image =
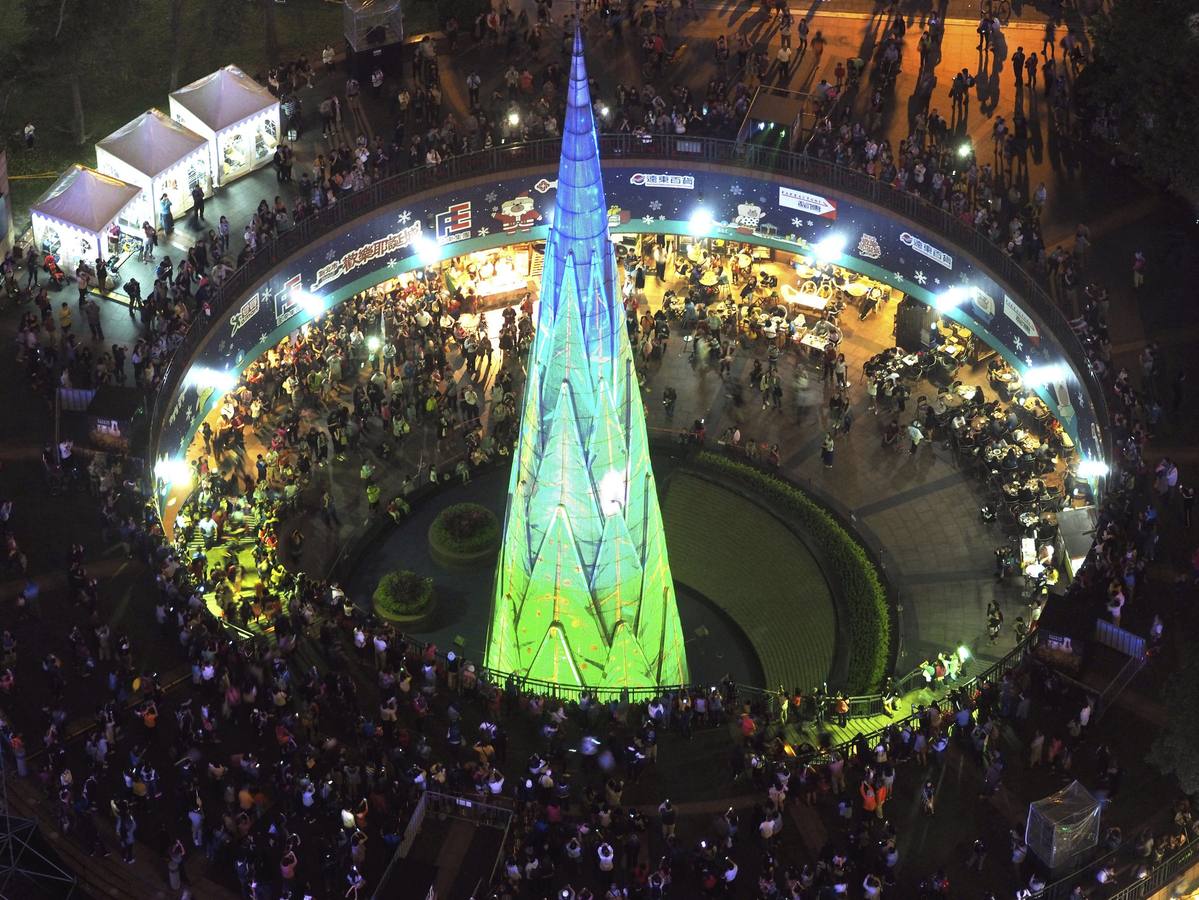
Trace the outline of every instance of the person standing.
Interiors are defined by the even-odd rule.
[[[1027,59],[1022,46],[1018,46],[1016,50],[1011,56],[1011,60],[1014,82],[1017,91],[1021,90],[1023,86],[1024,66]]]
[[[103,257],[97,257],[95,268],[97,284],[97,289],[101,294],[106,293],[108,272],[107,264]]]
[[[173,232],[174,224],[174,220],[170,201],[167,194],[163,192],[159,199],[159,210],[160,226],[165,235],[169,235]]]
[[[198,183],[191,189],[191,196],[193,203],[193,222],[196,224],[206,221],[204,213],[205,207],[205,196],[201,187]]]
[[[822,443],[821,454],[822,465],[827,469],[832,468],[834,459],[834,439],[832,431],[828,431],[825,436]]]
[[[93,298],[89,297],[84,306],[84,311],[91,335],[94,340],[104,340],[104,336],[101,321],[101,314],[100,307]]]

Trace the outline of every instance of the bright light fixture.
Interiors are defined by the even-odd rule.
[[[513,127],[519,126],[520,119],[519,114],[514,110],[509,113],[507,117],[508,124]]]
[[[824,263],[832,262],[844,252],[848,241],[844,234],[830,234],[819,241],[812,247],[818,261]]]
[[[170,487],[186,487],[190,485],[192,480],[192,468],[186,459],[165,457],[158,460],[154,467],[155,476],[162,481],[167,483]]]
[[[607,119],[610,115],[610,108],[606,105],[601,105],[599,110],[601,118]]]
[[[601,510],[606,517],[620,514],[625,504],[627,484],[624,473],[616,470],[610,470],[602,476],[599,486],[599,497]]]
[[[1048,385],[1054,382],[1060,382],[1066,380],[1070,370],[1062,363],[1051,363],[1033,366],[1027,369],[1023,376],[1023,382],[1026,387],[1039,387]]]
[[[236,387],[238,382],[238,376],[234,373],[203,366],[194,366],[188,371],[185,381],[188,386],[204,389],[212,389],[225,394]]]
[[[423,266],[431,266],[440,261],[441,255],[441,250],[438,244],[423,233],[417,236],[413,241],[413,247],[416,255]]]
[[[964,158],[968,157],[972,152],[972,148],[970,143],[967,142],[962,144],[958,148],[957,153],[959,157]]]
[[[301,289],[291,291],[291,299],[305,312],[310,316],[314,318],[320,315],[324,312],[325,308],[324,300],[320,297],[308,291]]]
[[[378,351],[381,345],[381,341],[379,337],[375,335],[372,335],[367,338],[367,345],[369,350],[373,353]]]
[[[1104,477],[1108,475],[1110,470],[1107,464],[1101,460],[1083,458],[1077,465],[1077,472],[1079,476],[1087,479]]]
[[[696,209],[692,214],[689,221],[689,233],[693,236],[703,237],[707,236],[715,223],[714,217],[710,211],[702,207]]]
[[[935,297],[934,303],[935,309],[939,312],[945,312],[957,308],[969,300],[970,294],[966,288],[959,286],[953,286]]]

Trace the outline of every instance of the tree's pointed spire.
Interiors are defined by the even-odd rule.
[[[569,80],[554,214],[546,254],[550,277],[563,270],[566,257],[573,254],[579,270],[579,284],[585,286],[590,279],[590,267],[594,257],[604,260],[608,242],[608,229],[597,134],[580,31],[576,26]],[[605,270],[605,276],[610,278],[613,273]]]

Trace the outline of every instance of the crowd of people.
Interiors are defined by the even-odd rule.
[[[369,895],[423,790],[459,793],[512,810],[513,826],[491,891],[496,898],[547,894],[569,899],[721,895],[796,898],[845,894],[877,897],[903,890],[944,897],[957,867],[902,877],[894,802],[917,799],[924,815],[937,815],[939,777],[951,754],[960,754],[981,796],[991,796],[1012,773],[1048,765],[1064,779],[1084,771],[1109,799],[1118,793],[1123,768],[1111,748],[1092,737],[1093,699],[1033,660],[994,678],[961,686],[877,735],[837,748],[787,745],[781,726],[790,708],[732,683],[631,703],[584,698],[570,704],[521,692],[518,682],[494,683],[472,662],[407,638],[361,611],[338,585],[304,569],[302,548],[319,523],[336,534],[344,508],[326,475],[335,465],[353,467],[370,515],[404,518],[408,496],[423,484],[459,479],[509,451],[517,427],[522,357],[534,335],[529,301],[502,311],[495,345],[470,296],[456,295],[430,269],[405,284],[357,295],[251,365],[199,437],[193,492],[177,517],[173,542],[124,461],[97,456],[87,471],[106,537],[153,572],[157,626],[186,661],[190,676],[176,689],[137,667],[138,647],[104,621],[85,548],[67,553],[69,593],[84,617],[33,669],[48,702],[38,722],[0,721],[0,730],[20,773],[34,775],[59,814],[62,831],[99,855],[109,852],[100,831],[113,831],[125,860],[151,841],[171,882],[185,885],[198,855],[217,862],[248,898]],[[231,228],[223,216],[175,269],[164,257],[148,295],[126,284],[143,336],[128,355],[119,344],[106,349],[88,273],[77,306],[53,304],[39,280],[45,260],[11,256],[2,264],[7,283],[28,271],[16,348],[37,389],[127,382],[155,391],[171,353],[227,274],[296,221],[402,165],[431,164],[478,146],[556,133],[563,68],[551,59],[541,81],[513,65],[485,108],[476,73],[466,80],[472,106],[462,123],[442,113],[436,56],[422,48],[397,102],[400,113],[392,142],[341,139],[295,181],[277,166],[289,200],[262,201],[231,260]],[[921,194],[1050,272],[1061,290],[1071,290],[1087,260],[1088,232],[1067,253],[1046,255],[1037,230],[1044,189],[1025,197],[1013,185],[1025,137],[1018,122],[996,135],[995,164],[962,164],[938,109],[919,111],[913,133],[894,153],[873,120],[854,122],[831,103],[807,151]],[[1069,596],[1118,622],[1134,606],[1160,640],[1163,621],[1143,586],[1169,502],[1187,490],[1169,460],[1150,468],[1145,455],[1166,401],[1161,364],[1153,351],[1140,377],[1108,372],[1117,404],[1113,425],[1121,457],[1097,536],[1098,550]],[[762,61],[749,46],[730,54],[727,42],[715,51],[726,70],[699,105],[685,88],[617,87],[597,111],[619,130],[721,132],[740,119]],[[745,792],[731,808],[710,816],[661,796],[647,807],[625,793],[697,729],[727,729],[727,778]],[[1104,883],[1156,861],[1197,834],[1189,808],[1181,804],[1163,831],[1104,837],[1119,853],[1088,877]],[[605,0],[590,7],[616,39],[626,21],[643,30],[647,70],[655,79],[670,65],[664,37],[691,6],[619,9]],[[526,49],[535,64],[552,26],[548,4],[539,4],[535,24],[503,7],[476,23],[475,38]],[[17,633],[40,613],[37,583],[29,577],[4,636],[0,697],[26,687]],[[834,827],[816,859],[801,862],[780,839],[796,804],[816,807]],[[65,739],[73,683],[104,678],[107,697],[81,745]],[[1076,324],[1099,364],[1110,365],[1106,293],[1094,286]],[[1013,832],[1007,889],[1035,892],[1045,885]],[[10,502],[0,506],[10,565],[24,578],[30,574]],[[311,85],[307,63],[273,74],[281,92]],[[1027,758],[1013,758],[997,741],[1004,725],[1019,734]],[[965,867],[985,868],[989,837],[973,837]],[[341,97],[320,111],[331,136],[342,131]],[[827,379],[836,398],[850,388],[834,352]],[[412,433],[432,439],[434,454],[412,466]],[[1065,82],[1041,66],[1043,84],[1055,105]],[[257,637],[229,641],[222,619]],[[736,81],[730,55],[750,77]],[[905,409],[883,391],[886,411]],[[634,296],[629,331],[641,324]]]

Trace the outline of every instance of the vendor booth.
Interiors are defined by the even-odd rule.
[[[53,254],[64,271],[71,272],[81,260],[92,266],[100,255],[107,259],[121,253],[126,242],[139,242],[141,221],[137,216],[138,201],[142,191],[140,187],[80,165],[73,165],[30,208],[35,245],[41,254]]]
[[[170,118],[205,137],[209,145],[210,168],[216,186],[222,186],[270,162],[279,142],[280,104],[275,96],[235,66],[229,65],[170,94]]]
[[[96,144],[97,169],[104,174],[119,178],[143,189],[136,218],[153,223],[158,223],[159,198],[164,194],[169,198],[173,215],[178,218],[192,208],[192,191],[197,186],[209,197],[212,191],[208,142],[203,136],[174,121],[156,108],[144,113]]]

